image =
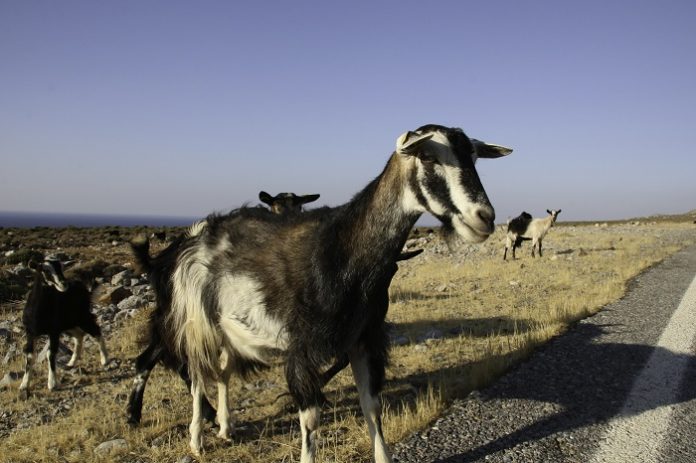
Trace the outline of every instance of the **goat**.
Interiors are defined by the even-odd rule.
[[[174,333],[174,347],[181,358],[187,358],[192,382],[193,409],[190,427],[190,448],[195,455],[202,451],[201,404],[206,378],[217,381],[219,437],[229,440],[228,382],[232,373],[245,374],[267,365],[270,352],[282,351],[288,389],[298,407],[302,442],[300,463],[314,462],[320,407],[324,400],[320,368],[334,359],[348,355],[377,463],[392,461],[383,437],[378,396],[384,381],[388,347],[384,308],[371,299],[377,288],[384,286],[413,225],[423,212],[429,211],[442,222],[446,229],[471,242],[482,242],[493,233],[495,214],[473,164],[478,157],[495,158],[508,154],[513,150],[469,139],[461,129],[427,125],[398,137],[397,148],[381,173],[349,202],[336,208],[319,208],[300,214],[279,216],[254,208],[241,208],[224,215],[213,214],[190,228],[169,268],[161,269],[170,275],[167,295],[158,293],[159,303],[168,306],[166,323]]]
[[[512,256],[515,260],[515,248],[520,247],[523,240],[532,240],[532,257],[535,257],[535,250],[538,246],[539,257],[542,257],[542,240],[555,222],[561,210],[547,210],[548,216],[544,218],[533,218],[528,212],[523,212],[517,217],[508,222],[508,226],[504,256],[505,261],[508,249],[512,247]]]
[[[47,259],[39,263],[30,260],[29,267],[35,271],[35,278],[23,312],[23,323],[27,338],[24,350],[25,356],[25,373],[19,388],[21,395],[28,396],[34,357],[34,342],[36,337],[47,334],[49,338],[48,371],[48,389],[53,390],[57,384],[55,372],[56,364],[56,357],[59,347],[59,340],[61,333],[65,332],[74,338],[74,350],[67,366],[72,367],[76,365],[81,355],[84,335],[86,333],[95,338],[99,343],[101,365],[106,365],[108,355],[101,331],[91,310],[91,293],[83,282],[76,280],[66,280],[61,264],[58,260]]]
[[[259,194],[259,199],[270,207],[271,211],[277,214],[282,214],[288,212],[300,212],[303,205],[317,200],[321,196],[318,194],[312,194],[299,196],[293,193],[280,193],[275,196],[273,196],[262,190]]]
[[[141,419],[144,394],[149,376],[153,368],[159,363],[172,370],[176,371],[190,390],[191,383],[186,362],[181,360],[173,351],[169,344],[172,337],[165,324],[165,311],[169,309],[169,304],[158,303],[156,310],[151,315],[148,326],[148,346],[136,359],[136,374],[127,407],[127,423],[138,424]],[[158,296],[158,301],[167,300],[170,283],[167,279],[170,273],[168,269],[174,264],[171,259],[176,257],[181,240],[177,239],[156,257],[152,259],[149,254],[149,241],[143,237],[138,237],[129,243],[141,270],[148,275]],[[300,212],[303,205],[319,198],[319,194],[299,196],[292,193],[281,193],[273,197],[262,190],[258,197],[265,203],[269,205],[272,212],[279,214]],[[202,407],[204,419],[213,423],[216,414],[215,410],[205,397],[203,397]]]

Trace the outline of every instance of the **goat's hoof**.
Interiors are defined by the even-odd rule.
[[[218,438],[219,438],[228,443],[232,443],[231,434],[231,430],[227,429],[229,430],[222,431],[224,430],[221,430],[216,434]]]
[[[29,396],[29,390],[25,388],[26,389],[20,389],[19,392],[19,396],[21,400],[28,400]]]

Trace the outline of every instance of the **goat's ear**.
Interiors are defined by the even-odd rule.
[[[417,153],[420,146],[425,142],[429,140],[433,137],[433,133],[429,133],[424,135],[420,135],[414,132],[409,131],[403,134],[397,139],[396,146],[396,152],[403,154],[413,154]]]
[[[306,204],[317,200],[320,196],[320,194],[311,194],[309,195],[304,195],[299,197],[300,203],[301,204]]]
[[[478,158],[497,158],[505,156],[509,154],[513,151],[512,149],[501,145],[492,144],[483,142],[475,139],[471,139],[472,142],[476,150],[476,154]]]
[[[546,212],[550,215],[553,215],[553,213],[549,210],[547,208]]]
[[[272,205],[273,199],[271,195],[264,191],[259,192],[259,199],[263,202],[269,205]]]
[[[76,264],[77,261],[73,259],[62,263],[63,269],[67,269]]]
[[[399,261],[407,260],[412,258],[422,253],[424,249],[418,249],[413,251],[401,252],[399,255],[396,260]]]
[[[30,259],[28,263],[27,264],[28,267],[33,270],[37,270],[39,265],[34,259]]]
[[[556,214],[557,215],[561,213],[561,209],[559,209]]]

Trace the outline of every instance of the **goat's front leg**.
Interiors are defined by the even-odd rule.
[[[83,340],[84,334],[78,331],[72,333],[74,340],[73,353],[70,360],[67,364],[68,367],[74,367],[80,359],[83,347]]]
[[[33,369],[34,357],[34,337],[28,334],[27,335],[27,339],[24,350],[25,358],[25,372],[21,383],[19,387],[20,396],[27,398],[29,393],[29,386]]]
[[[538,240],[536,239],[534,239],[532,243],[531,250],[531,256],[534,257],[535,257],[535,251],[537,246]]]
[[[286,366],[286,376],[289,392],[299,407],[299,414],[302,442],[300,463],[314,463],[316,454],[316,442],[320,418],[320,406],[324,401],[324,397],[321,391],[322,381],[319,373],[304,355],[289,354]]]
[[[378,395],[381,390],[385,367],[384,361],[377,356],[371,356],[363,347],[352,352],[350,356],[350,362],[360,399],[360,403],[368,428],[373,448],[375,463],[391,463],[392,461],[388,448],[384,440],[381,419],[381,406]]]
[[[542,241],[543,240],[539,239],[538,244],[538,250],[539,256],[541,259],[542,255]]]
[[[190,446],[192,453],[197,456],[200,456],[203,446],[202,433],[201,435],[202,427],[201,400],[204,394],[204,384],[199,378],[192,381],[191,393],[193,400],[192,415],[192,419],[189,427],[189,431],[191,435]]]
[[[56,376],[56,359],[59,348],[60,342],[58,334],[51,334],[49,337],[48,367],[48,383],[47,385],[48,389],[52,391],[56,387],[57,383]]]
[[[230,441],[230,437],[233,427],[230,420],[229,409],[229,394],[228,385],[232,370],[233,365],[232,360],[229,355],[227,349],[223,349],[220,359],[220,368],[221,372],[217,381],[218,397],[218,401],[217,416],[220,429],[217,436],[227,441]]]

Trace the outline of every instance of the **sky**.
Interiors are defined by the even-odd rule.
[[[316,205],[342,205],[382,171],[399,135],[429,122],[462,128],[469,136],[515,149],[508,157],[477,162],[478,171],[500,223],[524,210],[541,217],[547,209],[563,209],[559,220],[605,220],[696,210],[696,27],[696,1],[659,1],[384,1],[69,1],[0,0],[0,211],[57,212],[197,217],[257,202],[258,190],[322,194]]]

